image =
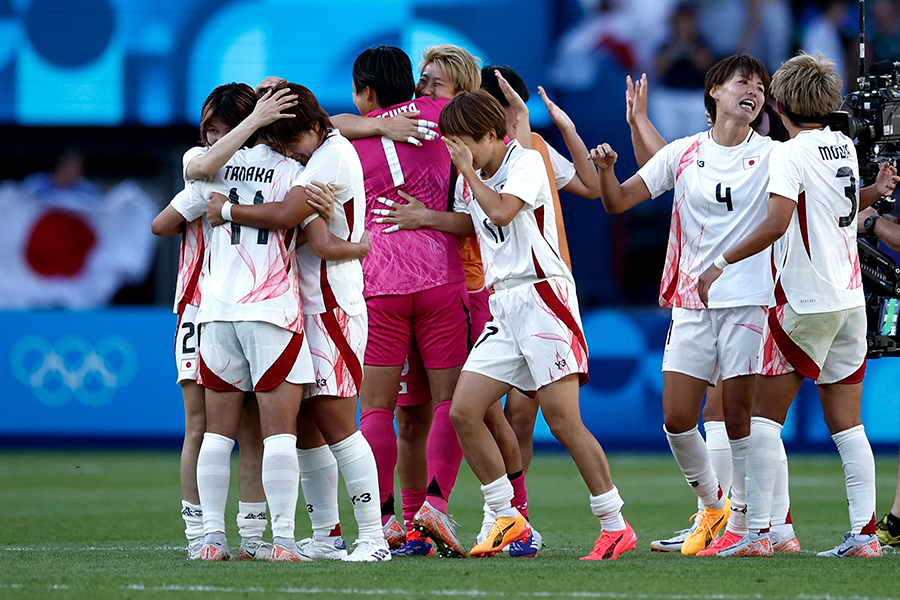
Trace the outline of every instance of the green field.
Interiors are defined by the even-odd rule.
[[[213,564],[187,561],[179,511],[178,455],[170,452],[1,452],[0,457],[0,599],[37,598],[43,600],[123,598],[356,598],[621,598],[715,600],[770,598],[817,600],[900,598],[900,553],[887,552],[882,560],[818,558],[814,552],[834,547],[848,527],[842,472],[837,455],[791,456],[791,490],[795,527],[805,552],[795,555],[780,555],[770,559],[730,559],[689,557],[649,552],[649,542],[688,525],[694,498],[670,455],[611,455],[614,479],[626,503],[625,514],[639,536],[638,549],[610,562],[579,561],[599,535],[599,522],[590,514],[587,490],[568,456],[538,455],[528,475],[532,523],[543,533],[547,546],[537,558],[515,559],[500,556],[485,560],[402,558],[378,564],[229,562]],[[482,499],[472,473],[464,465],[450,505],[463,539],[473,539],[480,525]],[[889,508],[896,479],[897,455],[878,457],[878,517]],[[350,511],[342,512],[345,537],[352,541],[355,527]],[[308,521],[303,513],[298,514],[298,538],[307,535]],[[237,490],[233,490],[227,521],[233,527]],[[236,526],[228,532],[233,546],[237,541]],[[350,504],[342,494],[343,510]]]

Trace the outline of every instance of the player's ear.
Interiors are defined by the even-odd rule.
[[[366,101],[370,103],[374,103],[376,100],[376,94],[374,89],[370,86],[366,86]]]

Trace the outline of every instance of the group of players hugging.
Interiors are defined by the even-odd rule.
[[[770,76],[760,62],[745,54],[722,59],[706,75],[705,101],[711,129],[667,144],[647,119],[648,79],[626,80],[627,116],[639,171],[621,184],[613,170],[618,154],[606,143],[588,151],[569,116],[538,90],[573,159],[568,161],[529,128],[525,82],[509,67],[484,67],[461,47],[442,45],[426,50],[416,83],[409,57],[396,47],[368,48],[353,66],[353,100],[360,114],[329,116],[306,87],[270,77],[255,89],[235,82],[215,88],[202,108],[201,145],[183,155],[185,187],[153,222],[155,234],[183,236],[176,300],[176,359],[186,414],[181,476],[189,559],[229,560],[225,516],[234,439],[239,443],[238,559],[384,561],[396,556],[535,556],[544,543],[529,521],[525,480],[538,408],[583,475],[602,532],[586,560],[612,560],[637,546],[602,447],[581,421],[577,388],[588,380],[588,356],[565,239],[558,189],[601,201],[614,214],[674,188],[671,226],[659,301],[673,312],[663,360],[663,426],[674,457],[699,501],[692,527],[650,547],[690,555],[763,556],[800,550],[790,519],[787,462],[780,434],[788,408],[805,377],[817,381],[825,419],[843,462],[851,527],[840,544],[820,556],[881,556],[875,532],[875,462],[860,419],[866,323],[856,241],[858,212],[894,190],[898,172],[885,163],[873,185],[862,189],[853,142],[822,124],[840,102],[841,80],[826,57],[800,54]],[[463,457],[482,485],[485,517],[473,548],[461,542],[446,508]],[[338,512],[338,470],[344,480],[359,530],[351,553],[343,540]],[[295,512],[301,486],[313,536],[295,541]],[[400,478],[402,522],[395,515],[394,470]],[[702,410],[707,440],[697,429]],[[273,542],[261,539],[270,522]]]

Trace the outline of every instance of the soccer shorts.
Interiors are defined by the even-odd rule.
[[[304,332],[309,345],[316,380],[305,388],[304,398],[319,396],[332,396],[346,398],[358,395],[363,375],[362,362],[365,352],[368,326],[367,312],[351,317],[339,307],[317,315],[304,315]]]
[[[191,382],[197,381],[198,374],[200,329],[196,322],[196,317],[198,310],[198,306],[187,304],[179,315],[175,339],[175,357],[177,369],[177,379],[176,383]]]
[[[832,312],[805,314],[796,314],[787,303],[769,309],[760,356],[761,374],[771,376],[780,375],[794,371],[818,384],[853,384],[861,382],[865,373],[867,321],[864,308],[860,307]]]
[[[723,379],[759,373],[758,360],[762,338],[762,333],[767,311],[764,306],[744,306],[738,307],[707,309],[687,309],[674,307],[664,352],[662,370],[681,373],[715,384],[720,374]]]
[[[491,320],[491,313],[489,305],[489,301],[491,294],[487,289],[484,288],[476,292],[469,292],[469,303],[471,318],[471,344],[472,346],[481,335],[487,322]]]
[[[588,365],[588,350],[580,318],[574,285],[564,279],[553,278],[530,285],[520,285],[509,289],[497,291],[490,297],[490,312],[493,317],[475,344],[462,370],[477,373],[508,384],[520,390],[535,391],[572,373],[580,373],[581,384],[587,383]]]
[[[469,324],[468,294],[463,282],[439,286],[411,294],[378,296],[368,298],[366,302],[369,316],[369,335],[364,364],[374,366],[398,366],[404,364],[408,353],[411,339],[414,335],[421,353],[423,365],[428,369],[443,369],[461,366],[465,361],[468,347]]]
[[[203,324],[200,351],[200,371],[204,387],[217,391],[249,391],[264,392],[274,389],[284,381],[300,385],[314,382],[315,378],[308,343],[303,333],[296,333],[270,323],[257,321],[239,322],[216,321]]]

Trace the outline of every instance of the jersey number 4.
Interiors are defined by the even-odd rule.
[[[838,169],[836,173],[836,178],[850,178],[850,184],[844,188],[844,195],[850,201],[851,205],[850,213],[846,216],[840,217],[838,223],[840,227],[847,227],[851,225],[857,212],[858,206],[856,179],[850,167],[845,166]]]
[[[242,228],[240,224],[232,223],[231,234],[231,245],[241,245],[241,232]],[[268,244],[269,230],[260,229],[257,233],[257,244],[264,245]],[[229,194],[228,201],[234,204],[239,204],[239,196],[236,188],[231,188]],[[261,204],[265,201],[261,190],[257,190],[252,204]]]

